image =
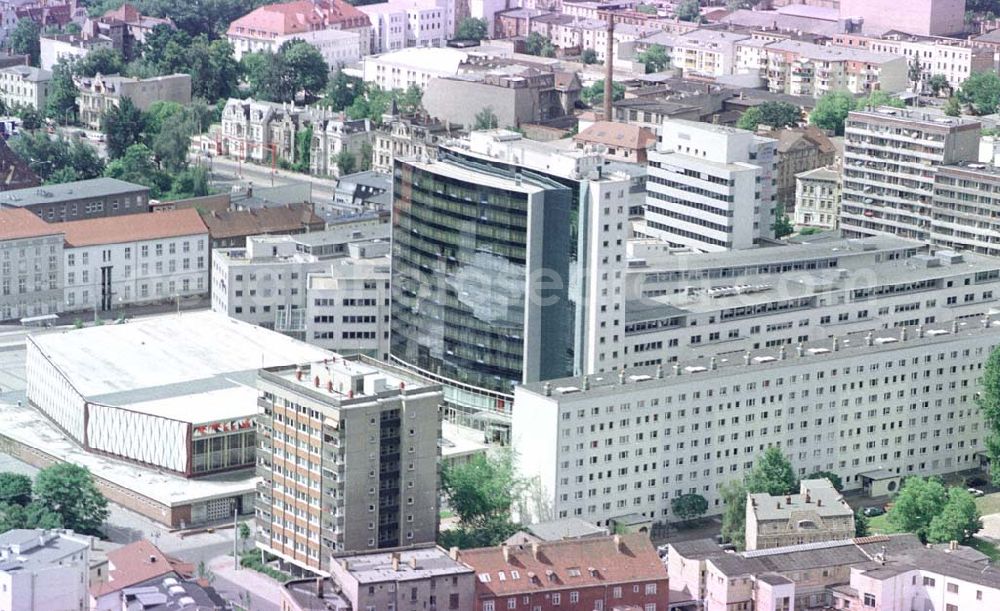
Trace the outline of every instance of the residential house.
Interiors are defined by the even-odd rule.
[[[796,191],[793,222],[796,226],[815,227],[823,229],[837,229],[839,225],[838,219],[839,214],[841,187],[841,177],[839,168],[827,166],[796,174]]]
[[[202,214],[202,218],[209,231],[212,249],[228,247],[244,247],[248,236],[264,234],[296,234],[325,229],[325,221],[314,213],[312,205],[307,203],[280,206],[223,211],[213,211]]]
[[[759,135],[777,139],[777,203],[790,213],[795,204],[796,175],[802,172],[833,164],[837,155],[837,150],[830,138],[821,130],[813,126],[801,127],[788,127],[780,129],[770,129],[763,127],[757,131]]]
[[[263,51],[275,52],[283,41],[301,34],[328,29],[350,31],[359,34],[359,55],[364,56],[370,52],[370,21],[367,15],[343,0],[297,0],[292,2],[272,4],[262,6],[232,22],[227,31],[227,38],[234,48],[234,56],[238,60],[248,53]]]
[[[656,141],[656,137],[652,130],[631,124],[606,121],[598,121],[579,132],[573,139],[579,149],[595,145],[605,147],[605,155],[607,159],[642,164],[646,163],[647,149]]]
[[[119,611],[122,606],[122,594],[124,590],[154,579],[173,579],[176,584],[193,576],[195,566],[166,555],[157,547],[145,538],[139,540],[107,553],[108,567],[107,579],[91,585],[90,590],[90,608],[94,611]]]
[[[852,538],[855,534],[854,512],[828,479],[802,479],[799,494],[780,495],[776,496],[765,493],[748,494],[746,506],[745,550],[765,549]]]
[[[44,113],[52,77],[51,71],[23,65],[0,69],[0,98],[7,108],[27,107]]]
[[[48,609],[83,610],[88,608],[87,592],[91,538],[77,535],[68,530],[12,529],[0,535],[0,609]]]
[[[37,316],[56,314],[62,311],[62,279],[63,259],[62,254],[64,235],[60,224],[48,224],[27,209],[8,208],[0,210],[0,312],[0,320],[9,320]]]
[[[135,106],[140,110],[145,111],[154,103],[160,101],[171,101],[185,105],[190,103],[192,86],[191,76],[187,74],[176,74],[140,79],[118,75],[98,75],[91,77],[75,77],[74,81],[78,89],[77,103],[80,122],[91,129],[101,129],[101,119],[109,109],[118,107],[124,98],[130,98]]]

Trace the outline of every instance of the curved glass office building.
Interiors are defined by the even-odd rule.
[[[572,306],[568,298],[570,257],[571,191],[565,186],[529,171],[512,171],[442,153],[438,161],[397,160],[394,169],[392,265],[392,327],[390,350],[392,360],[460,389],[492,391],[495,397],[512,394],[515,384],[572,374]]]

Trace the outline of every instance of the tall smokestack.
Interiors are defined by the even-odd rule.
[[[603,121],[613,121],[612,110],[613,80],[612,82],[613,72],[614,27],[614,15],[610,11],[607,15],[607,28],[606,33],[607,37],[606,46],[605,69],[604,89],[603,108]]]

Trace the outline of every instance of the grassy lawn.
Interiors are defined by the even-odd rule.
[[[888,523],[887,514],[883,514],[881,515],[869,518],[869,529],[872,535],[881,534],[891,534],[900,532]]]
[[[987,515],[996,513],[1000,513],[1000,493],[992,493],[975,499],[975,501],[981,515]]]

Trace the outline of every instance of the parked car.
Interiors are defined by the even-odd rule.
[[[972,495],[976,497],[979,497],[984,496],[985,493],[981,490],[974,488],[968,488],[967,491]]]
[[[873,517],[881,515],[885,513],[885,512],[881,507],[874,506],[870,507],[863,508],[863,514],[867,517]]]

